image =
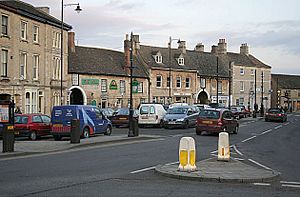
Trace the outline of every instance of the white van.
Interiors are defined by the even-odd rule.
[[[154,104],[141,104],[139,108],[139,116],[138,123],[139,127],[142,127],[146,125],[156,125],[160,127],[164,126],[163,125],[163,119],[166,113],[165,109],[164,108],[163,106],[164,105],[152,103]]]

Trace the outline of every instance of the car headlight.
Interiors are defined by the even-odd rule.
[[[165,117],[164,116],[163,121],[167,121],[169,120]]]
[[[177,119],[177,121],[182,122],[186,119],[182,118],[181,119]]]

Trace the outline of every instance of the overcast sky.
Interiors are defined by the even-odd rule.
[[[101,48],[106,48],[123,51],[123,42],[126,33],[130,34],[131,30],[134,34],[140,34],[140,44],[166,47],[170,36],[173,38],[179,38],[186,41],[188,49],[193,49],[197,43],[202,42],[205,46],[205,51],[211,51],[211,46],[218,43],[219,38],[225,38],[230,52],[239,52],[239,46],[243,43],[247,43],[250,49],[250,53],[268,65],[272,66],[272,73],[283,73],[300,75],[300,0],[151,0],[151,1],[139,0],[64,0],[65,4],[75,3],[79,2],[83,11],[78,15],[74,10],[75,7],[64,7],[64,21],[73,26],[76,41],[79,45],[94,46]],[[35,6],[46,6],[50,7],[50,14],[60,19],[61,0],[23,0]],[[175,40],[171,47],[177,47]]]

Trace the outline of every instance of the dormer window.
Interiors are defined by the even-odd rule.
[[[160,55],[156,55],[155,58],[156,63],[162,63],[162,56]]]
[[[184,65],[184,59],[185,58],[181,57],[179,58],[178,59],[178,64],[182,66]]]

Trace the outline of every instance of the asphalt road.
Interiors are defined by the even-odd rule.
[[[251,165],[259,165],[263,168],[270,168],[281,172],[281,180],[267,184],[238,184],[197,182],[180,180],[164,177],[155,173],[153,167],[159,164],[172,163],[178,161],[178,149],[179,141],[182,136],[190,136],[195,138],[197,149],[197,161],[214,156],[218,140],[217,136],[197,136],[193,128],[185,130],[179,129],[170,130],[154,128],[139,129],[141,134],[161,135],[161,137],[154,141],[110,146],[103,147],[99,146],[72,152],[64,152],[55,154],[12,159],[0,160],[0,196],[300,196],[300,171],[299,167],[300,113],[289,116],[288,123],[265,122],[262,120],[254,122],[241,120],[239,134],[230,136],[230,142],[235,146],[232,156],[243,160]],[[114,135],[128,132],[128,128],[114,129]]]

